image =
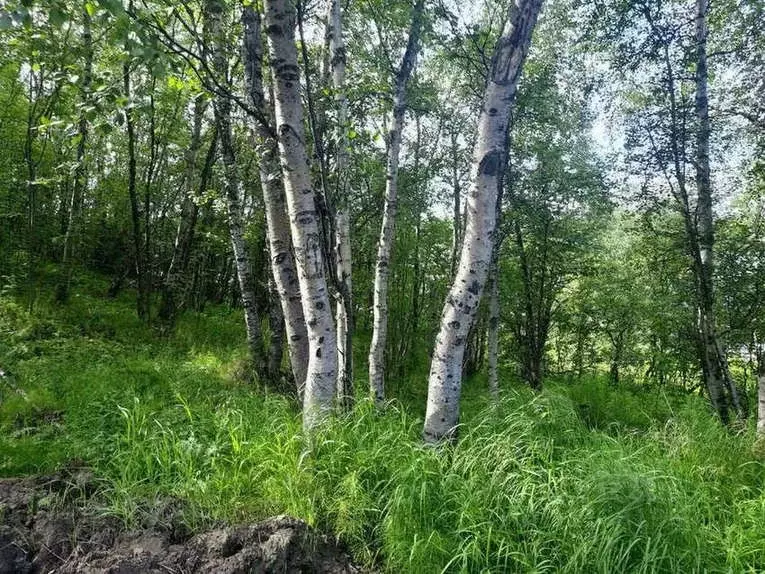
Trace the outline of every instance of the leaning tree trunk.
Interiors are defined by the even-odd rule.
[[[710,126],[708,101],[707,30],[706,16],[708,9],[708,0],[696,0],[696,76],[695,110],[698,124],[695,168],[698,199],[696,211],[698,238],[698,254],[697,263],[701,339],[705,374],[710,395],[723,421],[727,420],[727,404],[725,392],[739,418],[744,418],[746,414],[734,383],[730,377],[726,357],[718,338],[714,313],[714,294],[713,285],[714,263],[713,258],[714,232],[709,155]]]
[[[229,232],[232,245],[238,282],[244,312],[248,345],[257,375],[261,378],[266,374],[266,366],[264,362],[264,351],[250,260],[244,236],[243,214],[240,196],[240,184],[232,138],[231,115],[231,102],[227,94],[217,94],[214,99],[214,112],[224,168],[224,183],[227,206]],[[222,0],[209,0],[206,5],[206,14],[208,31],[212,44],[211,56],[213,68],[219,82],[226,82],[228,77],[228,57],[226,53],[225,34],[222,23],[224,7]]]
[[[351,238],[350,234],[348,168],[349,170],[348,104],[345,92],[346,51],[342,29],[342,16],[340,0],[331,0],[329,18],[329,50],[330,66],[337,110],[337,124],[339,135],[337,146],[335,172],[336,190],[334,200],[335,211],[334,215],[335,243],[334,247],[336,282],[339,294],[336,310],[338,359],[337,396],[339,404],[347,405],[353,394],[353,367],[352,340],[353,330]]]
[[[373,332],[369,355],[369,378],[370,392],[378,406],[382,405],[385,399],[384,386],[385,351],[387,343],[387,331],[388,311],[387,304],[389,271],[397,203],[397,181],[399,165],[399,158],[406,105],[406,87],[415,65],[418,50],[424,4],[423,0],[417,0],[414,7],[407,46],[399,69],[395,77],[393,105],[393,123],[389,136],[389,145],[386,172],[386,185],[382,225],[378,245],[373,294]]]
[[[528,50],[542,0],[517,0],[511,6],[508,21],[495,49],[478,124],[478,134],[473,155],[472,184],[468,197],[467,218],[459,266],[446,300],[442,314],[431,366],[423,437],[426,442],[435,442],[445,438],[455,438],[458,421],[463,359],[467,337],[475,317],[489,269],[494,242],[498,183],[507,153],[509,120],[515,97],[516,88]]]
[[[85,60],[80,88],[82,109],[78,125],[78,141],[76,155],[76,163],[71,197],[69,203],[68,219],[63,242],[62,266],[63,274],[57,286],[55,298],[58,303],[65,303],[69,300],[71,282],[73,271],[73,253],[79,239],[80,219],[84,192],[86,185],[85,154],[87,143],[89,127],[85,109],[89,97],[92,80],[93,58],[93,42],[91,26],[91,18],[87,8],[82,10],[83,20],[82,40],[85,54]]]
[[[246,87],[250,103],[261,116],[255,125],[253,132],[256,147],[260,152],[259,174],[264,200],[270,260],[275,289],[279,297],[285,328],[290,362],[298,396],[302,399],[309,357],[308,339],[301,299],[300,287],[292,247],[285,195],[279,159],[278,146],[274,129],[273,106],[265,97],[262,74],[263,52],[260,15],[252,6],[245,6],[242,13],[244,35],[242,58],[244,63]]]
[[[295,38],[296,13],[289,0],[265,0],[265,19],[270,55],[270,64],[274,80],[276,130],[289,216],[292,241],[296,259],[303,311],[306,321],[309,346],[309,356],[303,402],[303,425],[309,432],[331,411],[336,392],[337,362],[336,334],[327,286],[316,205],[305,144],[302,103],[300,91],[300,69],[298,65]]]

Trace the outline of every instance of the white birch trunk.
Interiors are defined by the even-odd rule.
[[[384,383],[385,352],[387,341],[387,321],[388,317],[387,300],[389,270],[397,205],[397,181],[402,133],[406,108],[406,87],[415,63],[418,49],[423,7],[423,0],[418,0],[414,8],[407,47],[400,67],[395,79],[393,106],[393,123],[389,135],[389,145],[386,172],[386,184],[384,210],[381,230],[378,245],[373,295],[373,332],[369,355],[369,378],[370,392],[379,407],[385,401]]]
[[[723,420],[727,422],[727,407],[732,405],[739,419],[747,418],[734,381],[730,376],[727,358],[716,329],[714,295],[714,230],[713,205],[709,156],[709,146],[711,131],[709,115],[708,90],[707,38],[708,34],[707,19],[709,0],[696,0],[695,27],[696,50],[695,101],[695,111],[697,118],[696,175],[697,194],[696,223],[698,233],[700,304],[705,362],[708,366],[707,383],[712,400]]]
[[[259,174],[264,200],[269,251],[275,289],[278,294],[284,320],[290,363],[298,395],[302,399],[305,384],[309,353],[306,325],[302,306],[298,276],[293,255],[286,201],[279,162],[277,142],[273,130],[273,105],[265,96],[262,77],[263,49],[260,16],[252,6],[247,6],[243,9],[242,20],[244,27],[243,58],[247,91],[251,105],[261,112],[262,117],[269,120],[270,126],[257,121],[252,132],[255,144],[260,153]]]
[[[331,0],[328,26],[330,67],[336,103],[339,133],[336,158],[335,174],[337,185],[335,200],[335,269],[339,295],[336,308],[338,363],[337,390],[338,403],[345,404],[352,392],[353,374],[352,347],[352,273],[350,223],[348,209],[348,170],[350,164],[348,154],[348,104],[345,92],[346,51],[342,30],[342,16],[340,0]]]
[[[498,183],[506,156],[509,119],[515,96],[517,83],[520,76],[542,0],[517,0],[511,6],[509,18],[502,35],[496,46],[478,125],[478,135],[474,149],[470,191],[468,195],[467,218],[459,266],[444,306],[430,370],[426,417],[423,433],[424,441],[431,442],[455,437],[458,423],[463,359],[466,341],[478,307],[490,265],[494,243]]]
[[[306,321],[309,346],[309,357],[303,403],[303,427],[310,431],[330,412],[334,401],[337,370],[337,354],[335,329],[325,277],[317,212],[305,144],[302,103],[300,93],[300,69],[298,65],[294,32],[296,19],[294,9],[289,0],[265,0],[266,31],[269,42],[270,64],[274,80],[276,130],[289,216],[292,241],[296,258],[303,310]]]
[[[247,339],[250,352],[258,377],[262,377],[266,371],[264,360],[264,350],[260,324],[260,319],[257,314],[253,279],[248,251],[244,237],[243,213],[240,196],[240,182],[232,138],[231,117],[231,102],[226,95],[219,94],[214,97],[214,111],[224,168],[224,183],[227,207],[229,233],[233,251],[238,282],[244,311]],[[219,82],[226,82],[228,77],[228,57],[226,53],[225,35],[222,24],[224,6],[221,0],[210,0],[206,6],[206,13],[208,29],[213,45],[211,56],[213,69]]]

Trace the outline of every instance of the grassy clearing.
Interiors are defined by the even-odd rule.
[[[393,401],[384,413],[378,413],[366,402],[330,423],[308,453],[300,429],[300,417],[289,399],[255,392],[237,376],[244,354],[239,312],[218,308],[185,317],[173,339],[161,339],[135,320],[130,297],[107,302],[98,296],[103,286],[95,281],[65,309],[42,308],[32,317],[10,298],[0,299],[0,363],[26,395],[2,388],[0,411],[0,475],[45,472],[74,457],[88,462],[102,479],[106,510],[132,523],[158,519],[163,504],[179,499],[185,502],[187,526],[195,530],[217,520],[248,521],[279,513],[289,513],[340,536],[360,560],[392,572],[755,572],[765,570],[765,469],[751,454],[751,435],[736,436],[716,425],[699,398],[608,387],[595,379],[572,385],[553,384],[539,397],[508,383],[499,405],[490,405],[477,379],[466,388],[464,427],[459,445],[438,450],[420,446],[422,405]],[[398,385],[424,385],[424,378],[413,378]]]

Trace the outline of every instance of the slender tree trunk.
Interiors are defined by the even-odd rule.
[[[269,279],[269,322],[270,334],[268,358],[268,372],[269,380],[273,383],[278,383],[281,379],[281,367],[284,350],[285,325],[280,300],[273,277],[272,275]]]
[[[334,202],[335,210],[335,244],[334,248],[336,280],[339,297],[336,308],[338,359],[337,395],[338,403],[346,406],[353,394],[353,361],[352,344],[353,328],[351,238],[350,234],[348,168],[349,170],[348,104],[345,91],[346,50],[343,37],[340,0],[331,0],[329,19],[329,53],[331,73],[337,110],[337,119],[339,136],[337,145],[335,173],[336,185]]]
[[[213,126],[210,142],[194,197],[188,198],[183,207],[175,242],[173,255],[166,279],[167,287],[167,301],[163,301],[162,309],[167,308],[163,316],[172,326],[180,309],[185,308],[188,301],[189,293],[193,292],[193,288],[187,285],[188,269],[191,263],[193,249],[199,212],[198,202],[207,190],[217,156],[218,138],[217,131]]]
[[[369,378],[370,392],[378,406],[382,405],[385,399],[384,384],[385,353],[387,338],[388,309],[387,305],[390,258],[393,242],[394,225],[397,208],[397,190],[399,159],[406,105],[406,87],[415,65],[418,50],[424,4],[423,0],[417,0],[413,9],[408,41],[401,65],[395,77],[393,105],[393,124],[389,134],[389,143],[386,173],[386,185],[382,225],[378,246],[375,270],[373,312],[373,332],[369,355]]]
[[[499,242],[494,246],[489,274],[489,297],[488,341],[488,367],[487,371],[489,392],[495,400],[499,394],[498,375],[498,335],[500,316],[499,293]]]
[[[228,223],[241,299],[244,311],[248,345],[257,376],[262,380],[266,374],[265,356],[256,299],[250,258],[244,237],[243,209],[241,204],[240,183],[232,137],[231,116],[231,101],[227,95],[219,94],[214,97],[214,110],[224,169],[225,179],[224,183],[228,214]],[[206,7],[207,26],[213,47],[211,54],[213,69],[219,81],[228,83],[229,69],[225,33],[223,26],[224,5],[222,0],[208,0]]]
[[[294,31],[296,19],[293,5],[286,0],[265,0],[265,18],[270,54],[270,64],[274,80],[276,130],[288,209],[292,241],[296,259],[303,311],[306,321],[309,346],[309,357],[303,401],[303,425],[309,432],[331,411],[336,393],[337,365],[336,333],[330,305],[314,190],[311,183],[309,164],[305,146],[302,103],[300,93],[300,69],[298,65]]]
[[[462,362],[466,340],[476,314],[488,272],[494,241],[498,182],[507,152],[509,123],[517,86],[541,4],[541,0],[518,0],[511,5],[507,24],[496,46],[478,125],[478,135],[473,155],[472,184],[468,197],[467,218],[459,267],[444,305],[430,372],[427,404],[423,436],[428,443],[455,437],[459,418],[459,406],[462,378]]]
[[[510,177],[509,168],[508,154],[506,151],[501,169],[502,175],[497,179],[496,218],[494,238],[488,279],[490,297],[489,302],[487,331],[488,347],[488,366],[487,370],[488,386],[490,393],[495,400],[498,398],[498,333],[500,317],[499,292],[499,274],[500,252],[505,235],[501,230],[504,189],[504,179]],[[456,204],[455,215],[459,214],[459,207],[458,198],[455,198]]]
[[[135,127],[132,108],[130,104],[124,110],[128,144],[128,191],[131,209],[132,233],[135,267],[137,278],[137,313],[140,320],[148,319],[148,300],[145,295],[147,291],[146,284],[146,274],[141,225],[141,220],[137,186],[137,164],[135,147],[136,143]],[[126,62],[123,66],[123,84],[125,97],[129,102],[132,97],[130,62]]]
[[[27,179],[26,183],[27,197],[27,252],[28,262],[27,285],[28,297],[27,306],[28,312],[32,314],[37,295],[37,256],[38,250],[37,207],[38,200],[37,187],[37,164],[34,158],[34,143],[37,138],[38,131],[36,127],[37,121],[36,113],[38,97],[35,93],[36,75],[31,69],[28,74],[28,83],[29,89],[28,98],[30,102],[35,101],[33,105],[28,105],[24,149],[24,158],[27,169]],[[10,245],[11,226],[8,227],[9,235],[8,240]]]
[[[201,137],[203,117],[206,105],[202,98],[198,97],[195,101],[190,145],[186,152],[185,192],[182,202],[180,218],[176,233],[172,256],[163,283],[159,317],[170,329],[174,326],[177,314],[179,292],[183,289],[186,270],[198,212],[197,198],[203,191],[203,183],[197,188],[195,184],[198,153],[201,147]],[[215,147],[216,135],[210,148]]]
[[[262,77],[263,49],[260,15],[251,5],[243,9],[242,18],[244,29],[243,56],[246,85],[249,99],[254,108],[261,111],[262,120],[254,124],[253,135],[255,145],[260,153],[259,174],[264,201],[271,268],[276,291],[279,297],[284,321],[291,368],[299,399],[303,396],[309,357],[308,338],[302,304],[300,288],[293,250],[283,181],[279,160],[278,146],[274,129],[273,105],[265,96]]]
[[[716,330],[713,283],[714,265],[713,257],[714,231],[709,155],[710,128],[708,98],[708,72],[706,46],[708,32],[706,18],[709,5],[707,0],[696,0],[696,77],[695,111],[697,116],[696,181],[698,198],[696,216],[698,235],[698,269],[700,319],[704,359],[708,379],[707,383],[713,402],[724,421],[728,416],[723,413],[726,402],[725,391],[729,396],[730,402],[739,418],[745,418],[746,414],[741,403],[735,384],[730,378],[726,356],[721,347]]]
[[[65,303],[69,300],[71,282],[73,271],[73,255],[79,241],[80,219],[86,182],[85,156],[89,129],[85,108],[88,103],[92,80],[93,56],[93,42],[91,26],[91,17],[86,8],[82,10],[83,21],[82,39],[85,55],[85,60],[80,88],[81,94],[81,109],[78,127],[78,139],[76,155],[76,162],[66,230],[63,242],[63,251],[61,264],[63,273],[56,290],[56,302]]]
[[[143,275],[143,283],[139,285],[139,299],[142,299],[145,312],[144,317],[147,323],[151,323],[151,295],[153,284],[153,258],[151,248],[152,225],[151,220],[152,209],[151,204],[151,195],[155,174],[158,168],[158,143],[156,129],[156,106],[155,102],[156,80],[152,73],[151,68],[147,65],[147,71],[151,76],[151,88],[149,94],[149,159],[145,173],[143,203],[143,235],[142,239],[144,268]]]
[[[706,47],[707,32],[706,19],[707,3],[703,0],[696,0],[696,31],[697,57],[695,109],[698,121],[696,159],[697,195],[696,213],[692,211],[687,188],[684,166],[686,159],[684,144],[685,118],[681,116],[677,99],[676,81],[668,42],[652,20],[646,6],[644,11],[655,38],[661,42],[666,76],[666,91],[669,97],[670,111],[669,141],[671,148],[671,161],[677,188],[669,185],[682,216],[690,255],[692,259],[697,302],[697,320],[700,361],[705,385],[711,402],[724,424],[729,420],[729,399],[717,350],[714,317],[712,285],[712,252],[714,240],[711,189],[708,158],[710,129],[708,117]],[[658,154],[656,158],[666,170],[663,157]],[[652,136],[649,129],[648,134],[653,146]]]

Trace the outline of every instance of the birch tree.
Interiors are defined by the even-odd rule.
[[[345,91],[346,50],[343,37],[342,18],[342,10],[340,0],[330,0],[330,6],[328,27],[330,67],[337,114],[337,125],[338,137],[334,178],[336,187],[334,201],[334,219],[335,241],[334,249],[336,281],[339,298],[336,309],[338,361],[337,392],[338,401],[345,402],[352,393],[353,373],[352,341],[353,329],[352,284],[352,259],[349,208],[349,139],[348,135],[349,127],[348,103]]]
[[[314,428],[331,409],[336,395],[337,365],[336,333],[330,305],[314,191],[312,187],[308,157],[306,152],[300,84],[300,69],[298,65],[295,38],[296,14],[290,0],[265,0],[265,19],[274,89],[275,124],[287,203],[292,242],[295,254],[303,310],[307,328],[309,355],[303,401],[303,423],[306,430]]]
[[[497,191],[506,159],[509,121],[517,86],[543,0],[519,0],[511,4],[508,19],[494,52],[478,124],[478,135],[473,154],[472,183],[467,200],[467,217],[459,266],[444,306],[430,370],[426,411],[423,436],[427,443],[456,437],[462,376],[462,363],[467,336],[476,314],[488,272],[494,243]]]
[[[244,228],[239,177],[234,148],[231,121],[231,102],[226,94],[219,93],[214,96],[214,112],[224,170],[224,181],[229,231],[234,257],[236,271],[245,318],[248,345],[257,375],[262,377],[265,373],[263,341],[260,326],[260,319],[257,312],[253,278],[250,259],[244,237]],[[230,86],[226,37],[223,26],[224,6],[222,0],[208,0],[205,9],[206,22],[210,43],[212,67],[218,81]]]
[[[622,81],[633,86],[625,95],[628,126],[628,149],[631,159],[643,173],[645,190],[656,195],[655,201],[659,204],[667,194],[681,217],[686,251],[694,284],[697,349],[702,378],[712,405],[722,421],[728,422],[731,407],[740,418],[745,412],[743,401],[730,375],[725,347],[716,326],[714,283],[714,200],[711,183],[709,155],[711,129],[709,120],[707,43],[708,39],[707,14],[709,7],[706,0],[696,0],[691,4],[666,4],[606,5],[601,17],[612,23],[598,27],[607,31],[600,33],[612,49],[614,62]],[[623,27],[629,21],[640,22],[640,28],[628,29]],[[685,73],[689,62],[695,65],[693,75]],[[677,16],[686,12],[693,9],[693,19]],[[690,168],[695,169],[695,189],[689,173]],[[648,166],[658,173],[644,173]],[[639,67],[639,78],[633,75]]]
[[[406,109],[406,90],[408,82],[414,68],[419,47],[424,5],[424,0],[416,0],[413,10],[407,45],[400,65],[395,73],[393,103],[393,121],[388,137],[388,152],[386,168],[386,184],[382,225],[378,243],[373,295],[373,331],[369,354],[369,377],[370,393],[379,407],[385,401],[384,382],[385,352],[387,341],[388,315],[388,282],[397,204],[399,159]]]
[[[308,363],[308,340],[297,272],[293,255],[286,201],[279,158],[273,114],[273,104],[265,97],[262,74],[263,58],[263,44],[260,14],[251,6],[245,6],[242,13],[244,32],[242,58],[244,63],[246,88],[250,103],[260,114],[264,121],[256,121],[253,126],[254,147],[259,151],[259,173],[265,208],[268,245],[275,291],[278,295],[284,321],[290,362],[298,396],[302,397]]]
[[[726,409],[728,400],[739,418],[744,418],[746,414],[736,386],[730,376],[727,357],[717,334],[715,315],[715,303],[713,283],[714,265],[714,236],[713,207],[709,158],[709,142],[711,130],[709,117],[707,47],[707,13],[710,0],[696,0],[695,28],[696,60],[695,87],[695,111],[697,123],[696,157],[695,166],[696,173],[697,203],[695,218],[698,237],[697,251],[694,255],[698,286],[699,326],[702,341],[703,369],[712,402],[723,420],[727,418]]]

